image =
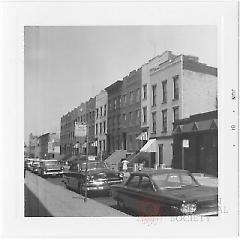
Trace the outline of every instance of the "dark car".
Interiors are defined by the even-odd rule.
[[[100,161],[88,161],[79,161],[72,163],[68,171],[64,173],[64,178],[63,180],[67,188],[70,188],[83,195],[86,189],[88,193],[89,192],[110,191],[110,186],[116,184],[123,183],[123,176],[122,174],[109,169],[104,162]],[[86,164],[87,166],[87,178],[86,175]]]
[[[59,164],[57,160],[41,160],[40,165],[38,170],[38,174],[43,177],[54,176],[62,176],[64,168]]]
[[[32,166],[32,170],[31,171],[36,174],[38,173],[40,165],[40,162],[38,161],[33,161]]]
[[[188,215],[192,214],[209,215],[218,215],[218,195],[217,188],[208,187],[200,185],[190,172],[185,170],[169,169],[161,169],[157,170],[145,170],[132,173],[126,182],[122,185],[115,185],[111,187],[112,192],[112,196],[117,202],[119,208],[127,208],[139,215],[144,216],[165,216]]]

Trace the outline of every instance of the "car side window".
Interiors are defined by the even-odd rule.
[[[152,192],[154,191],[154,188],[151,181],[150,181],[149,177],[145,176],[143,176],[140,181],[139,186],[139,188],[145,191]]]
[[[128,180],[127,186],[135,188],[138,188],[139,186],[139,181],[140,177],[137,175],[133,176],[132,176],[129,181]]]

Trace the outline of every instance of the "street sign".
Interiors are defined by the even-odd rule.
[[[189,140],[187,139],[183,139],[182,144],[183,148],[189,148]]]
[[[76,123],[75,124],[75,136],[78,137],[86,137],[87,133],[87,126],[86,124]]]

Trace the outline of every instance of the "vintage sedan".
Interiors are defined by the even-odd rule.
[[[157,170],[149,170],[139,171],[132,173],[124,185],[115,185],[111,187],[113,200],[115,199],[119,208],[127,208],[133,211],[138,215],[143,216],[165,216],[188,215],[194,214],[203,215],[218,215],[218,195],[217,188],[203,186],[198,183],[191,173],[185,170],[169,169],[161,169]]]
[[[38,170],[38,174],[43,177],[54,176],[62,176],[64,168],[59,164],[57,160],[41,160],[40,165]]]
[[[110,191],[110,186],[116,184],[123,183],[123,174],[117,172],[109,169],[105,163],[101,161],[89,161],[83,160],[85,161],[78,161],[73,163],[70,167],[68,171],[64,173],[63,180],[67,188],[70,188],[83,195],[86,189],[88,193],[89,192]],[[86,169],[87,166],[87,171]]]

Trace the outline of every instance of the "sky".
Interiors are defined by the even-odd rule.
[[[199,57],[199,61],[215,67],[217,66],[217,28],[214,26],[81,26],[69,27],[51,26],[35,27],[25,27],[24,40],[24,140],[28,145],[29,134],[40,135],[49,132],[60,132],[60,120],[62,116],[90,98],[96,96],[101,90],[127,75],[131,71],[140,67],[154,56],[162,54],[164,51],[169,50],[176,54],[180,54],[193,55]]]

